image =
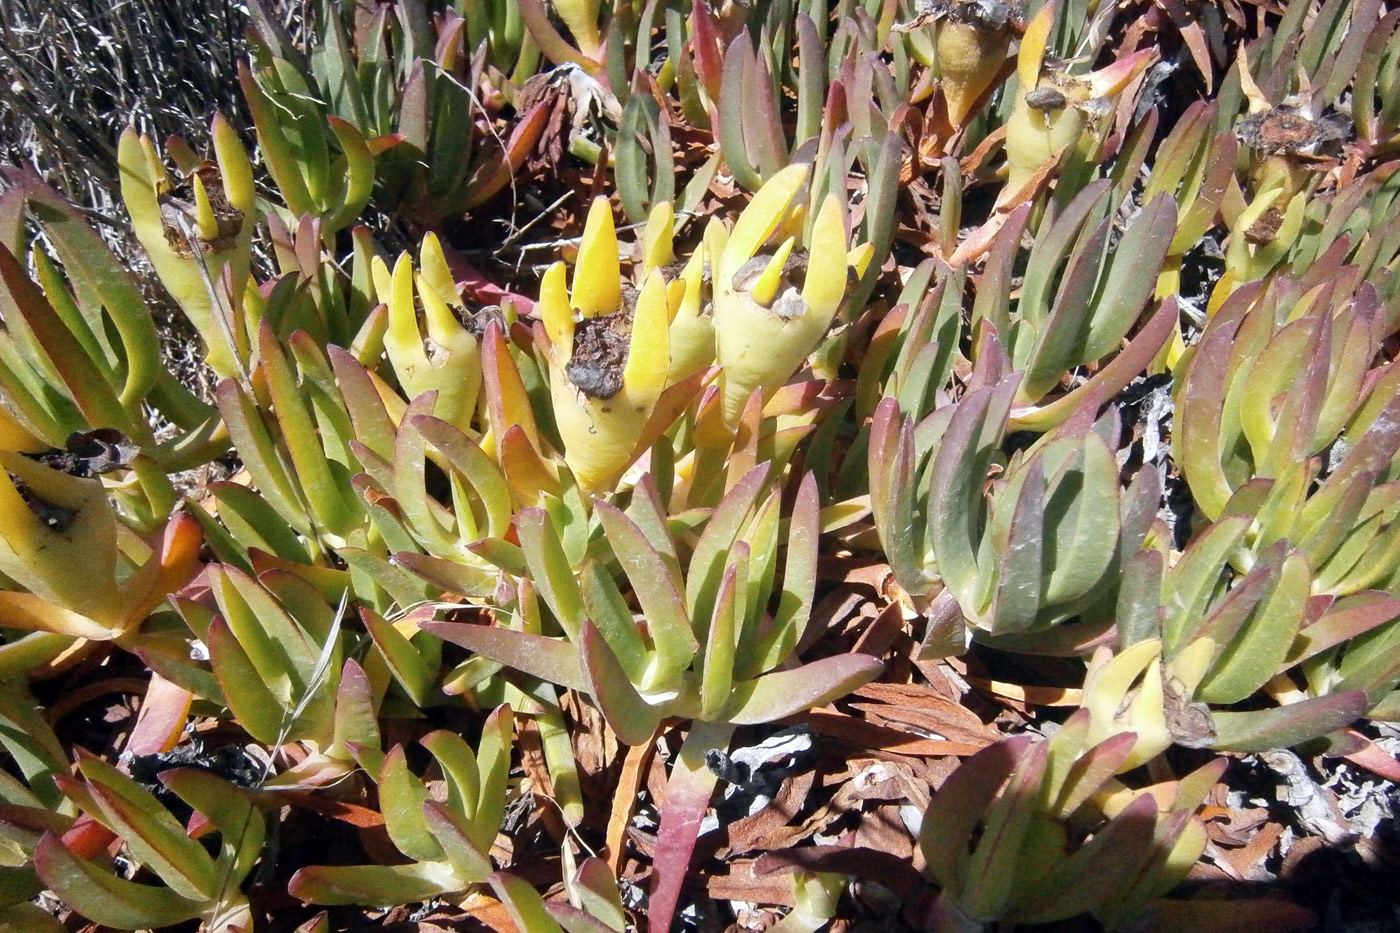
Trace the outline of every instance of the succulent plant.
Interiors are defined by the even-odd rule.
[[[164,882],[158,887],[125,880],[71,850],[65,840],[51,830],[39,840],[33,858],[44,883],[83,914],[109,927],[132,930],[170,925],[197,918],[211,931],[231,931],[244,928],[252,921],[247,900],[239,888],[259,858],[266,832],[264,820],[252,794],[198,768],[169,769],[158,776],[162,784],[198,812],[199,834],[219,833],[218,855],[212,857],[201,842],[180,825],[161,802],[116,768],[92,756],[78,762],[83,779],[61,778],[58,783],[68,797],[80,803],[83,810],[123,840],[127,852]]]
[[[466,894],[473,886],[486,882],[491,873],[490,849],[500,826],[505,807],[512,726],[510,707],[499,707],[488,718],[476,752],[459,736],[444,729],[427,734],[420,741],[437,763],[447,787],[446,801],[433,800],[423,780],[411,773],[402,746],[395,746],[384,756],[376,779],[386,832],[396,849],[411,861],[396,865],[317,865],[299,869],[288,886],[291,893],[310,903],[376,905],[409,903]]]
[[[1045,3],[1028,25],[1018,52],[1017,66],[1018,88],[1012,111],[1006,125],[1006,148],[1009,174],[999,202],[1008,203],[1020,201],[1051,172],[1062,155],[1078,146],[1093,146],[1092,121],[1111,110],[1114,98],[1149,64],[1153,51],[1147,49],[1125,56],[1107,67],[1084,75],[1074,74],[1048,55],[1048,42],[1056,7]]]
[[[1095,742],[1084,713],[1071,718],[1049,741],[1034,743],[1026,737],[1004,740],[967,759],[937,791],[923,817],[918,840],[930,873],[942,889],[926,922],[946,929],[975,929],[988,922],[1045,923],[1091,912],[1115,925],[1130,921],[1183,877],[1207,843],[1204,826],[1194,813],[1225,767],[1220,759],[1183,778],[1132,791],[1113,778],[1133,752],[1137,736],[1125,731]]]

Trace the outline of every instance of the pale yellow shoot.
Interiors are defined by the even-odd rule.
[[[864,243],[850,250],[847,255],[847,263],[855,272],[858,277],[863,277],[874,254],[874,244]]]
[[[476,340],[459,322],[449,306],[432,286],[431,288],[421,274],[416,279],[420,298],[424,311],[424,319],[429,338],[441,345],[454,347],[465,338],[474,344]]]
[[[1178,683],[1179,689],[1188,696],[1194,693],[1209,672],[1217,654],[1218,644],[1211,638],[1199,635],[1173,656],[1168,664],[1171,675]]]
[[[1170,746],[1172,739],[1165,722],[1164,699],[1160,662],[1161,643],[1156,640],[1143,640],[1113,656],[1104,648],[1091,661],[1085,680],[1083,706],[1090,712],[1090,726],[1084,744],[1092,746],[1119,732],[1127,730],[1137,732],[1139,740],[1117,774],[1137,767]],[[1140,676],[1142,680],[1135,696],[1125,703]]]
[[[213,141],[216,160],[220,168],[224,191],[229,204],[248,215],[255,207],[255,191],[252,167],[247,154],[235,130],[220,114],[213,120]]]
[[[196,219],[199,235],[205,242],[211,242],[219,239],[219,229],[212,205],[202,179],[199,175],[195,173],[192,177],[196,211]]]
[[[794,241],[790,236],[779,247],[769,261],[765,269],[751,289],[751,296],[756,303],[766,308],[771,307],[776,299],[784,277],[784,268],[794,246]]]
[[[376,295],[381,297],[381,299],[392,294],[392,277],[387,264],[382,257],[376,255],[371,258],[371,277]]]
[[[694,253],[679,278],[669,285],[672,290],[679,288],[682,292],[678,305],[672,317],[670,333],[670,382],[674,383],[713,364],[715,354],[713,323],[711,317],[702,315],[703,268],[705,249],[703,245]]]
[[[578,253],[571,298],[572,304],[586,319],[611,314],[619,309],[621,301],[621,275],[619,265],[618,244],[611,209],[607,197],[598,197],[591,205]]]
[[[643,269],[648,270],[673,264],[676,259],[674,252],[674,210],[671,202],[663,202],[656,205],[649,216],[645,228],[642,245]]]
[[[1025,33],[1022,38],[1018,54],[1017,72],[1021,95],[1038,87],[1050,32],[1054,22],[1055,4],[1047,1],[1040,9],[1028,25]]]
[[[428,365],[423,350],[414,303],[412,262],[407,253],[401,253],[395,265],[389,287],[382,292],[389,295],[389,324],[385,342],[391,361],[401,381],[410,380],[417,374],[418,367]]]
[[[1134,79],[1156,59],[1158,53],[1155,48],[1145,48],[1118,60],[1112,64],[1089,74],[1084,79],[1088,83],[1089,96],[1093,98],[1114,97],[1121,93]]]
[[[809,312],[819,315],[833,313],[844,296],[847,278],[846,274],[848,254],[844,215],[841,203],[834,194],[828,194],[819,210],[812,231],[807,273],[803,289],[803,298],[807,301]]]
[[[173,189],[173,184],[158,153],[149,138],[143,135],[139,139],[141,150],[146,166],[146,177],[157,197],[167,194]]]
[[[598,27],[599,0],[553,0],[552,6],[568,28],[584,57],[596,61],[600,60],[601,48],[601,37]]]
[[[114,624],[122,609],[116,584],[116,520],[99,481],[66,476],[16,453],[0,452],[0,572],[41,598],[91,618],[102,624]],[[15,480],[26,485],[30,496],[73,513],[62,530],[51,529],[36,515],[15,486]]]
[[[687,283],[680,277],[667,283],[667,303],[670,320],[674,320],[688,292]]]
[[[0,405],[0,450],[18,452],[33,453],[47,450],[49,446],[33,434],[4,407]]]
[[[795,197],[807,178],[808,165],[799,163],[782,169],[764,184],[741,214],[723,249],[721,261],[715,271],[718,277],[731,277],[743,263],[752,258],[777,228],[788,212]]]
[[[550,266],[543,277],[540,289],[539,306],[546,333],[558,358],[567,358],[572,350],[574,327],[573,313],[568,298],[565,264],[561,261]]]
[[[420,268],[419,276],[420,286],[425,292],[430,291],[446,304],[462,307],[462,302],[439,240],[435,233],[428,233],[424,238],[420,250],[419,264]]]
[[[623,377],[624,390],[630,398],[653,404],[665,387],[670,358],[669,335],[669,311],[666,285],[662,273],[654,268],[648,275],[640,293],[634,313],[628,356]]]

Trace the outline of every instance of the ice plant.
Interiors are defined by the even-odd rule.
[[[770,721],[825,703],[872,679],[883,666],[875,657],[838,655],[792,667],[789,662],[809,622],[815,582],[818,509],[815,485],[810,476],[802,482],[788,525],[786,561],[778,584],[779,489],[768,486],[768,465],[754,468],[735,484],[711,515],[684,565],[685,551],[669,529],[654,486],[645,478],[637,485],[627,512],[598,499],[593,504],[615,559],[645,613],[645,626],[636,619],[607,563],[589,557],[579,574],[570,564],[549,511],[527,508],[516,522],[528,570],[563,637],[487,626],[445,622],[423,623],[424,630],[529,674],[590,695],[622,743],[650,742],[664,720],[674,716],[693,721],[671,778],[663,819],[651,918],[652,930],[667,929],[693,845],[695,829],[718,779],[703,765],[707,749],[726,748],[735,725]]]
[[[1025,198],[1031,184],[1050,170],[1064,151],[1092,140],[1085,136],[1095,121],[1112,109],[1113,101],[1150,62],[1156,51],[1147,49],[1128,55],[1099,70],[1083,75],[1074,74],[1047,54],[1047,46],[1056,6],[1047,2],[1033,18],[1022,40],[1017,61],[1018,91],[1006,129],[1006,148],[1009,172],[1006,185],[998,199],[1000,205]]]
[[[0,591],[0,625],[30,631],[50,632],[75,639],[132,641],[146,616],[174,590],[184,585],[196,572],[201,541],[197,525],[185,515],[172,519],[155,539],[143,539],[119,520],[98,479],[68,475],[17,453],[0,452],[0,573],[28,591]]]
[[[443,729],[428,734],[418,742],[436,759],[446,784],[446,800],[433,799],[425,782],[409,770],[405,748],[396,745],[384,756],[376,777],[379,799],[389,840],[408,862],[394,865],[315,865],[299,869],[288,884],[291,894],[311,903],[331,905],[359,904],[369,906],[412,903],[437,898],[462,897],[474,886],[485,882],[492,871],[490,850],[498,832],[505,807],[512,734],[511,708],[506,706],[495,709],[487,719],[476,751],[459,735]]]
[[[590,208],[570,289],[564,263],[557,263],[544,274],[539,305],[549,343],[550,387],[555,420],[564,448],[563,457],[581,486],[590,493],[608,491],[646,446],[640,444],[667,383],[670,358],[670,301],[664,276],[657,268],[647,273],[639,290],[623,289],[616,234],[608,201],[600,197]]]
[[[243,310],[243,291],[248,281],[251,237],[256,214],[252,167],[235,130],[220,116],[213,121],[212,131],[216,160],[189,166],[177,183],[170,176],[150,140],[130,129],[123,134],[119,148],[123,198],[135,231],[159,278],[204,339],[207,361],[220,377],[233,377],[243,372],[250,354],[250,339]]]
[[[713,267],[714,323],[725,423],[733,428],[752,392],[759,391],[768,399],[802,364],[823,339],[845,297],[849,268],[861,275],[870,256],[869,248],[848,251],[845,213],[836,195],[828,195],[819,208],[805,255],[798,251],[795,237],[784,238],[772,254],[760,252],[769,239],[792,218],[798,194],[808,177],[808,166],[799,163],[782,170],[765,184],[741,215]]]
[[[1017,35],[1016,25],[1025,12],[1019,3],[996,0],[940,0],[930,5],[933,19],[934,51],[933,62],[947,106],[949,121],[955,129],[965,126],[978,104],[985,100],[1007,63],[1011,42]]]
[[[105,926],[127,930],[160,928],[198,918],[210,933],[233,933],[252,925],[252,912],[240,886],[258,861],[266,834],[265,818],[256,807],[252,794],[200,768],[178,768],[162,772],[158,777],[164,787],[195,809],[204,833],[218,832],[218,847],[212,855],[200,839],[190,836],[162,802],[112,765],[85,754],[77,765],[83,779],[63,777],[56,779],[65,795],[123,841],[126,853],[163,882],[159,887],[127,880],[75,852],[55,831],[44,834],[33,856],[42,881],[77,911]]]
[[[451,275],[438,238],[430,233],[423,240],[417,273],[408,254],[401,254],[388,281],[388,327],[384,337],[385,350],[401,390],[410,401],[431,390],[438,394],[434,414],[464,431],[471,433],[482,379],[480,337],[462,325],[470,317]],[[385,270],[380,270],[378,278],[385,280]]]
[[[951,416],[936,413],[916,429],[911,418],[900,419],[896,400],[886,398],[877,408],[870,434],[871,503],[876,527],[899,583],[914,596],[952,598],[975,636],[991,642],[1027,647],[1073,636],[1055,632],[1055,624],[1077,617],[1091,622],[1089,632],[1099,635],[1109,621],[1107,611],[1121,562],[1141,547],[1160,495],[1160,480],[1153,468],[1145,468],[1124,492],[1109,439],[1116,435],[1116,419],[1111,415],[1096,424],[1071,422],[1007,463],[1000,454],[1011,401],[1019,384],[1015,375],[997,386],[978,388],[965,396]]]
[[[1194,813],[1225,769],[1221,758],[1186,776],[1139,789],[1129,789],[1113,778],[1134,750],[1139,737],[1124,731],[1099,740],[1090,734],[1085,713],[1071,718],[1049,741],[1034,743],[1023,737],[1004,740],[967,759],[932,798],[920,828],[919,843],[931,874],[942,888],[926,922],[934,929],[963,929],[991,922],[1046,923],[1089,912],[1127,924],[1183,878],[1208,842],[1203,825]]]

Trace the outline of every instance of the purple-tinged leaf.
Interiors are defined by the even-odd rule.
[[[719,111],[718,138],[724,159],[737,183],[748,190],[755,191],[762,185],[762,180],[750,157],[745,137],[743,116],[748,107],[748,96],[757,90],[747,85],[746,80],[752,68],[751,57],[752,40],[746,30],[734,37],[725,53],[723,63],[723,75],[718,103]],[[767,93],[767,89],[759,89],[757,93]]]
[[[1034,891],[1022,892],[1013,914],[1020,923],[1046,923],[1071,917],[1103,904],[1111,904],[1131,892],[1142,870],[1155,855],[1154,836],[1158,817],[1155,799],[1149,794],[1142,794],[1120,812],[1105,826],[1047,876],[1036,880]]]
[[[581,666],[578,648],[565,640],[490,626],[443,622],[424,622],[419,625],[426,632],[525,673],[570,689],[589,693],[589,685]]]
[[[1287,658],[1289,665],[1301,662],[1323,651],[1358,637],[1365,633],[1400,617],[1400,601],[1378,592],[1365,592],[1339,600],[1319,619],[1301,630],[1294,642]]]
[[[397,551],[390,559],[391,565],[402,568],[412,575],[442,591],[475,598],[488,598],[495,594],[497,575],[488,569],[467,563],[439,558],[411,551]],[[341,549],[340,553],[350,549]]]
[[[1159,551],[1139,551],[1123,565],[1123,575],[1119,582],[1119,598],[1115,613],[1120,648],[1161,636],[1162,573],[1167,561]]]
[[[474,441],[453,425],[436,417],[417,415],[412,418],[412,427],[445,456],[460,478],[469,484],[479,499],[487,518],[486,534],[493,537],[504,537],[507,533],[511,512],[510,489],[499,469]]]
[[[683,598],[666,563],[650,544],[642,530],[620,510],[605,501],[597,500],[594,507],[614,553],[626,574],[647,621],[655,654],[654,665],[648,676],[648,686],[667,690],[678,674],[688,668],[699,647]]]
[[[1170,337],[1178,324],[1178,308],[1175,296],[1169,296],[1133,339],[1106,365],[1076,389],[1046,404],[1013,410],[1007,430],[1048,430],[1068,417],[1091,392],[1100,391],[1109,397],[1115,396],[1147,368]]]
[[[183,922],[200,915],[201,903],[183,898],[168,888],[140,884],[120,879],[72,853],[58,837],[46,832],[37,845],[34,855],[34,864],[45,885],[82,916],[97,923],[119,929],[158,928]]]
[[[915,534],[913,515],[914,487],[914,431],[900,415],[899,403],[887,397],[877,405],[871,424],[868,463],[872,515],[881,543],[896,579],[905,590],[915,595],[926,595],[929,586],[914,544],[921,536]]]
[[[988,625],[994,635],[1022,632],[1034,625],[1042,602],[1045,558],[1043,551],[1046,534],[1044,457],[1036,456],[1031,459],[1014,506],[1006,547],[995,559],[995,567],[984,568],[984,573],[996,573],[996,588]]]
[[[653,858],[653,878],[648,913],[648,933],[670,933],[675,912],[685,880],[690,876],[690,864],[701,824],[718,779],[706,764],[707,753],[713,750],[727,751],[733,732],[731,724],[694,721],[673,765],[661,806],[661,816]]]
[[[1129,731],[1113,735],[1084,752],[1068,768],[1059,796],[1050,809],[1051,814],[1063,819],[1071,819],[1080,806],[1101,789],[1118,772],[1131,753],[1137,741],[1137,735]]]
[[[939,574],[959,594],[968,594],[978,576],[978,556],[986,514],[983,489],[993,457],[999,452],[1009,409],[1019,384],[1019,376],[1014,375],[994,387],[969,392],[959,403],[934,457],[928,496],[929,531],[938,549],[936,555]]]
[[[1368,705],[1367,694],[1359,689],[1306,700],[1282,707],[1248,712],[1212,712],[1216,737],[1208,746],[1214,749],[1244,752],[1260,752],[1272,749],[1291,747],[1346,727],[1365,714]]]
[[[581,650],[584,673],[588,680],[588,685],[583,692],[589,693],[622,744],[637,745],[650,741],[664,714],[646,702],[628,679],[626,673],[592,621],[585,618],[581,639]]]
[[[288,890],[294,897],[309,903],[334,906],[341,905],[378,906],[426,901],[443,894],[460,891],[466,886],[459,881],[450,865],[443,861],[392,866],[374,865],[352,866],[310,866],[299,869],[288,882]]]
[[[607,930],[620,931],[625,929],[627,920],[617,881],[607,864],[602,858],[590,857],[581,862],[573,878],[565,880],[572,898],[577,900],[590,918],[602,923]],[[571,933],[580,933],[575,928],[564,923]]]
[[[1151,295],[1175,231],[1177,204],[1169,195],[1161,194],[1148,203],[1127,229],[1113,250],[1113,260],[1109,271],[1093,300],[1094,312],[1082,358],[1089,361],[1101,359],[1116,347],[1140,315]]]
[[[383,765],[382,745],[373,690],[363,669],[355,660],[349,660],[343,666],[338,690],[334,718],[334,741],[343,745],[352,753],[357,764],[370,774],[379,774]]]
[[[918,841],[932,879],[946,890],[961,891],[967,879],[969,858],[968,844],[977,826],[983,819],[1001,787],[1028,752],[1031,739],[1027,736],[1019,736],[991,745],[966,759],[935,792],[924,814]]]
[[[545,911],[568,933],[616,933],[625,929],[625,922],[612,926],[565,902],[555,901],[545,903]]]
[[[1036,802],[1048,759],[1048,743],[1033,744],[1019,761],[994,802],[983,812],[984,828],[968,863],[966,892],[958,900],[972,917],[1003,917],[1016,894],[1017,867],[1024,857],[1034,858],[1038,853],[1023,850],[1025,843],[1034,837],[1031,833]]]
[[[423,817],[428,830],[439,844],[457,876],[464,882],[476,883],[485,879],[492,869],[491,859],[482,853],[470,837],[465,817],[438,801],[428,799],[422,806]]]
[[[823,658],[794,669],[769,673],[734,685],[724,716],[729,722],[740,725],[765,723],[814,708],[846,695],[875,678],[883,669],[883,663],[878,659],[863,655],[849,654]]]

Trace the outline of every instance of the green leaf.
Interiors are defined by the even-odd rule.
[[[745,679],[772,669],[790,657],[806,633],[816,592],[820,511],[815,479],[811,472],[804,476],[790,515],[781,597],[771,627],[761,634],[754,651],[746,649],[735,668],[736,676]]]
[[[380,806],[386,831],[396,847],[408,857],[422,861],[436,861],[445,858],[443,849],[430,831],[422,807],[429,799],[428,790],[420,780],[409,771],[403,747],[396,744],[386,755],[378,780]]]
[[[85,756],[78,764],[87,782],[87,793],[99,809],[92,815],[123,839],[131,854],[160,877],[162,881],[183,897],[197,901],[214,899],[219,893],[220,881],[213,862],[199,843],[189,838],[167,809],[131,779],[100,759]]]
[[[1276,583],[1267,597],[1250,615],[1242,630],[1227,640],[1216,639],[1225,648],[1196,692],[1198,697],[1207,702],[1225,705],[1245,700],[1286,667],[1285,660],[1305,620],[1306,606],[1311,593],[1312,571],[1301,552],[1293,551],[1283,561]]]
[[[423,815],[428,829],[443,849],[457,876],[464,882],[477,883],[484,880],[492,869],[491,859],[481,851],[472,839],[466,817],[437,801],[429,800],[423,804]]]
[[[497,895],[506,906],[517,929],[529,933],[563,933],[562,929],[546,909],[543,899],[527,881],[509,873],[497,872],[490,875],[487,879]]]
[[[463,813],[475,813],[481,798],[481,783],[480,766],[475,754],[467,743],[457,733],[446,730],[437,730],[423,737],[420,742],[437,760],[448,785],[448,802],[457,811]]]
[[[587,690],[622,743],[628,745],[637,745],[650,741],[663,717],[662,712],[648,704],[630,681],[596,626],[589,620],[585,619],[580,645],[584,672],[588,679]]]
[[[94,922],[119,929],[132,930],[163,927],[180,923],[198,916],[201,908],[199,903],[189,901],[169,889],[125,881],[97,868],[72,853],[57,836],[46,832],[35,849],[34,862],[44,883],[78,913]]]
[[[583,565],[583,601],[587,615],[597,627],[631,682],[641,683],[649,668],[648,652],[632,613],[617,585],[601,563],[588,558]]]
[[[281,701],[264,684],[264,675],[252,662],[223,619],[215,618],[209,628],[208,647],[215,676],[234,716],[246,731],[260,742],[271,745],[281,740],[286,713]]]
[[[209,819],[222,836],[219,866],[227,875],[226,891],[232,890],[247,876],[262,853],[266,830],[263,813],[257,809],[249,795],[210,772],[199,768],[181,768],[163,772],[158,776],[161,782],[197,811]]]
[[[851,654],[823,658],[791,670],[770,673],[734,685],[730,700],[721,718],[738,725],[766,723],[820,706],[845,695],[875,678],[883,669],[882,661],[865,655]]]
[[[583,618],[582,595],[575,574],[566,557],[563,546],[548,512],[543,509],[532,508],[522,510],[516,520],[516,528],[527,566],[540,594],[571,641],[578,642]]]
[[[1260,752],[1278,748],[1291,747],[1346,727],[1365,714],[1368,704],[1366,692],[1351,690],[1327,696],[1307,699],[1286,706],[1247,712],[1226,712],[1212,711],[1216,738],[1209,744],[1212,749],[1244,752]]]
[[[743,588],[748,572],[748,547],[740,541],[731,553],[732,560],[722,580],[716,603],[715,614],[707,629],[707,640],[700,664],[700,718],[714,719],[728,702],[733,683],[739,608],[737,591]]]
[[[1018,378],[1013,376],[996,386],[972,391],[959,402],[933,460],[930,486],[928,495],[929,531],[937,547],[936,556],[940,577],[962,597],[971,591],[979,575],[978,556],[985,518],[983,487],[994,457],[998,454],[1008,411],[1017,388]]]
[[[394,866],[369,865],[359,866],[312,866],[299,869],[289,881],[288,890],[296,898],[311,903],[325,905],[354,905],[376,907],[394,904],[412,904],[459,891],[467,886],[460,882],[451,866],[444,861]]]
[[[395,679],[419,707],[428,706],[433,698],[434,674],[412,643],[393,625],[367,607],[361,607],[360,612],[361,619]]]
[[[668,689],[678,675],[689,667],[699,647],[683,599],[665,562],[648,541],[641,529],[619,509],[601,500],[595,503],[595,509],[613,551],[624,570],[647,620],[655,655],[643,689]]]

